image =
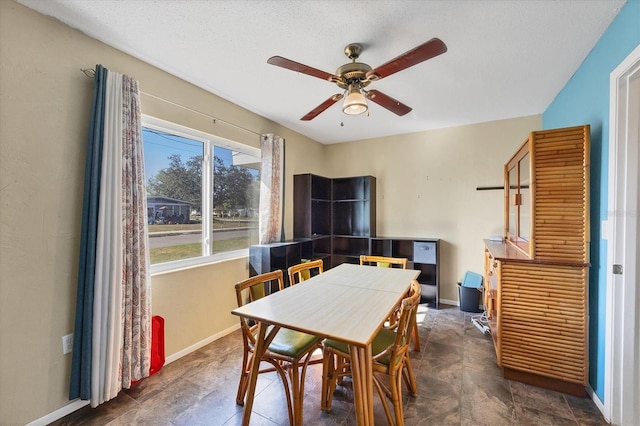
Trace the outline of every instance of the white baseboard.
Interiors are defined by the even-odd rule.
[[[217,340],[241,328],[239,323],[233,326],[221,331],[198,342],[192,345],[165,358],[165,364],[168,364],[197,350],[216,340]]]
[[[596,405],[600,411],[607,422],[611,423],[611,419],[606,418],[605,411],[604,403],[600,400],[597,394],[595,393],[590,385],[587,385],[586,390],[587,394],[589,395]]]
[[[90,401],[81,400],[77,399],[53,412],[46,415],[27,424],[26,426],[45,426],[68,415],[81,408],[87,405],[89,405]]]
[[[89,401],[81,400],[78,399],[46,415],[27,424],[26,426],[45,426],[70,414],[89,404]],[[239,329],[240,327],[239,323],[222,331],[221,331],[186,348],[165,358],[165,365],[170,363],[199,349],[214,341],[223,337]]]
[[[442,304],[454,306],[460,306],[460,304],[459,300],[453,300],[443,299],[439,299],[439,303]],[[479,305],[480,310],[481,309],[485,309],[484,305]]]

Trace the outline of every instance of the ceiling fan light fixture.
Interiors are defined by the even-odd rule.
[[[361,114],[367,111],[368,107],[365,96],[361,92],[357,85],[351,84],[348,89],[347,95],[345,98],[343,105],[343,113],[350,115],[356,115]]]

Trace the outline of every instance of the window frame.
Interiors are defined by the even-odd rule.
[[[201,209],[202,225],[203,243],[203,252],[211,253],[212,240],[213,200],[213,150],[215,146],[250,155],[261,159],[261,149],[227,139],[192,128],[148,115],[142,114],[142,127],[169,133],[203,143],[202,186],[202,204]],[[166,273],[242,258],[247,258],[249,254],[249,247],[242,249],[212,254],[149,265],[149,269],[151,276]],[[145,184],[149,177],[145,174]],[[149,238],[147,234],[147,243]]]

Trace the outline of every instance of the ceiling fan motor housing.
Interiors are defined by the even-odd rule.
[[[346,89],[351,83],[358,83],[360,87],[366,87],[370,82],[366,79],[366,75],[372,68],[368,64],[356,62],[352,62],[341,66],[337,69],[336,74],[340,79],[336,82],[339,87]]]

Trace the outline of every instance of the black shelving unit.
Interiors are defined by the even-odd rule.
[[[386,237],[372,237],[370,240],[370,254],[383,256],[407,258],[409,262],[409,267],[421,271],[418,280],[421,285],[422,294],[421,299],[421,303],[430,303],[437,309],[439,305],[439,250],[440,239],[408,238]]]
[[[339,178],[332,179],[311,174],[294,175],[294,238],[310,238],[312,242],[312,259],[324,259],[325,269],[344,262],[357,263],[361,254],[367,254],[369,249],[369,237],[374,236],[376,220],[375,211],[375,200],[376,182],[374,176],[366,176]]]
[[[359,263],[359,257],[364,254],[368,254],[369,250],[369,237],[357,237],[345,235],[337,235],[333,237],[333,255],[332,260],[334,266],[344,263],[352,263],[356,264]]]
[[[311,259],[313,243],[311,239],[299,239],[290,241],[253,245],[249,249],[249,262],[250,276],[254,276],[260,274],[277,270],[283,270],[285,286],[289,286],[287,273],[287,269],[291,266],[301,263],[302,259]],[[277,291],[273,287],[271,291]]]
[[[294,238],[306,238],[311,240],[311,251],[307,258],[315,260],[322,259],[324,263],[324,267],[328,269],[332,266],[331,260],[332,248],[332,179],[312,174],[294,175]]]
[[[312,241],[308,247],[310,259],[323,259],[325,269],[344,263],[359,263],[359,255],[366,254],[408,258],[410,267],[421,272],[417,280],[421,283],[422,295],[422,303],[432,303],[437,309],[439,302],[439,239],[382,237],[376,236],[376,178],[372,176],[329,178],[311,174],[294,175],[294,237]]]
[[[369,238],[376,233],[375,195],[376,191],[376,181],[374,176],[361,176],[357,177],[339,178],[332,179],[333,240],[332,265],[337,265],[343,263],[359,263],[359,256],[369,252]]]

